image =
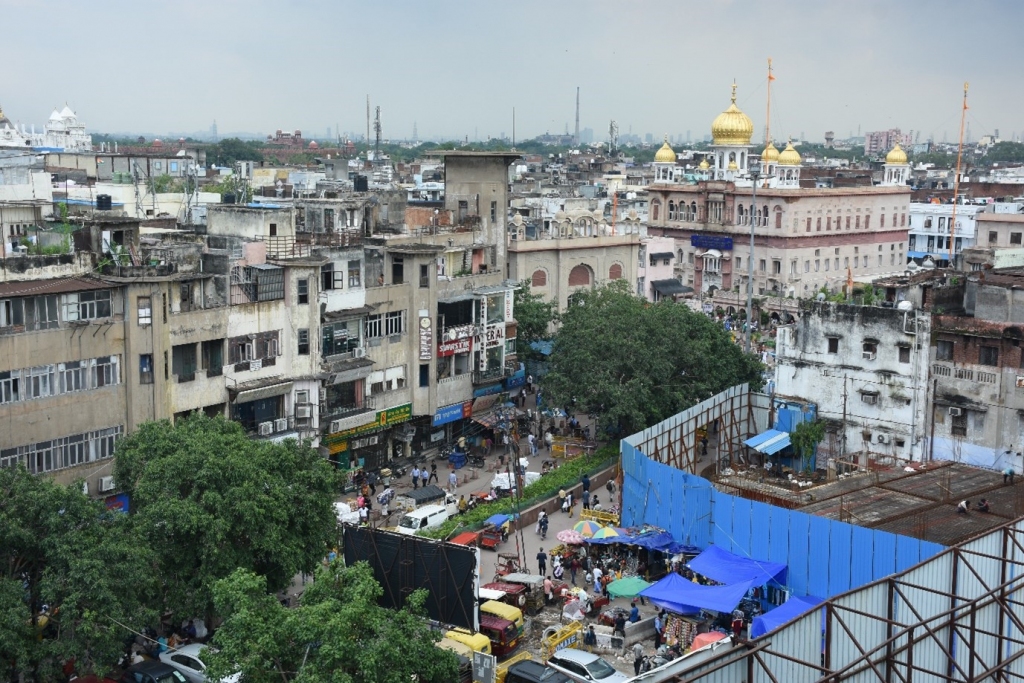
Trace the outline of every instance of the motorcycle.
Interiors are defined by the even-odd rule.
[[[486,466],[486,461],[484,456],[476,454],[470,454],[468,457],[468,461],[471,466],[478,467],[482,468]]]

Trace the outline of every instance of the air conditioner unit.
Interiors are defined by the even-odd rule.
[[[311,410],[310,406],[297,406],[295,410],[295,414],[296,418],[301,419],[308,419],[311,415]]]
[[[962,415],[962,409],[957,407],[948,407],[948,415],[958,417]]]
[[[273,422],[265,422],[258,425],[258,434],[261,436],[267,436],[272,434],[274,430]]]
[[[356,358],[361,358],[365,357],[366,353],[365,348],[359,347],[353,348],[353,356]]]
[[[83,481],[82,484],[82,491],[83,495],[89,495],[89,485],[87,481]]]
[[[878,443],[883,444],[889,444],[891,441],[891,436],[887,434],[878,434],[876,439]]]
[[[341,431],[341,420],[335,420],[330,422],[329,429],[329,433],[335,433]]]
[[[876,357],[876,353],[871,351],[864,351],[862,355],[863,359],[873,361]]]
[[[280,432],[287,431],[288,427],[288,422],[287,418],[281,418],[275,420],[275,431]]]
[[[115,487],[114,479],[113,475],[99,478],[98,489],[99,492],[106,492],[113,491]]]

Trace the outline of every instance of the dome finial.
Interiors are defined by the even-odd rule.
[[[733,80],[732,86],[731,103],[734,104],[736,103],[736,97],[737,85],[735,79]]]

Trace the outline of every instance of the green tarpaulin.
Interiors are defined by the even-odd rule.
[[[615,581],[607,585],[606,590],[609,596],[613,598],[624,597],[635,597],[638,593],[653,585],[638,577],[628,577]]]

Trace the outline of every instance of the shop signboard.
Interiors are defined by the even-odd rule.
[[[488,326],[486,329],[486,347],[490,348],[502,345],[504,341],[504,332],[505,334],[504,324],[497,324],[499,325]]]
[[[440,357],[454,356],[452,355],[470,353],[471,347],[472,337],[466,337],[453,340],[447,340],[439,341],[437,355]]]
[[[450,405],[438,409],[433,418],[432,426],[437,427],[454,421],[460,419],[471,417],[473,401],[466,401],[464,402]]]
[[[733,237],[710,235],[691,235],[691,246],[699,248],[710,249],[717,249],[723,251],[731,251],[733,248]]]
[[[431,319],[429,315],[421,315],[419,319],[419,360],[424,361],[429,361],[433,355],[433,339],[431,323]]]
[[[511,389],[525,385],[526,374],[525,369],[525,365],[519,362],[517,371],[511,376],[505,379],[505,389]]]
[[[353,437],[369,433],[382,428],[408,421],[412,416],[411,412],[412,406],[408,403],[377,412],[374,420],[363,425],[327,435],[324,440],[325,445],[332,448],[332,452],[336,452],[333,447],[340,442],[345,441]]]
[[[500,383],[474,390],[473,394],[474,398],[478,398],[478,397],[501,393],[503,391],[503,387],[501,383]]]

